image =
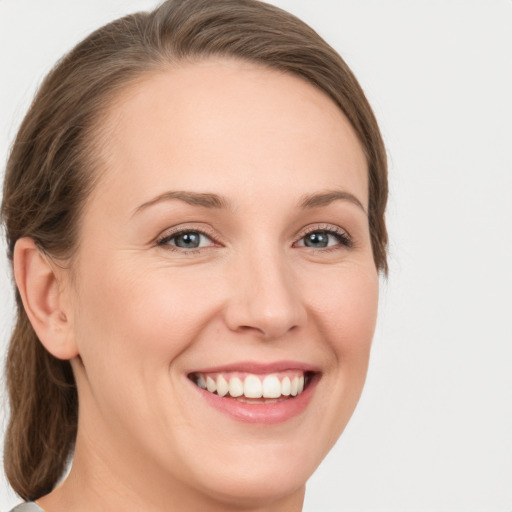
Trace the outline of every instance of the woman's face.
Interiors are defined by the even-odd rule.
[[[347,119],[328,97],[298,77],[227,59],[183,65],[147,78],[123,94],[103,127],[104,163],[98,183],[84,211],[75,272],[72,332],[80,357],[73,361],[80,397],[80,425],[74,466],[105,467],[106,479],[118,479],[139,495],[165,488],[178,500],[186,495],[236,503],[262,503],[302,491],[305,482],[342,432],[360,396],[365,377],[377,310],[378,278],[372,255],[367,216],[368,198],[367,167],[362,149]]]

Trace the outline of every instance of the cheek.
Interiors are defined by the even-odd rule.
[[[111,369],[114,360],[117,367],[141,367],[146,364],[166,366],[190,344],[208,318],[207,308],[201,294],[197,294],[197,283],[184,275],[164,269],[151,269],[143,265],[138,268],[118,260],[115,265],[104,266],[93,272],[87,267],[82,274],[88,276],[87,282],[81,283],[77,308],[77,335],[80,353],[85,363],[88,358],[94,363]],[[99,350],[102,358],[95,357]]]
[[[324,441],[329,449],[335,443],[347,424],[359,400],[367,374],[371,346],[376,323],[378,304],[378,275],[373,266],[355,267],[339,276],[338,280],[333,279],[327,291],[315,299],[322,320],[317,323],[323,327],[323,338],[330,348],[331,358],[325,375],[331,401],[325,403],[326,409],[320,413],[325,419]]]
[[[323,331],[323,336],[329,345],[333,354],[333,365],[342,369],[345,378],[350,376],[364,379],[366,372],[370,350],[376,322],[378,306],[378,274],[372,265],[353,266],[349,269],[341,269],[339,273],[332,275],[322,293],[316,293],[314,297],[314,309],[319,317],[318,323]]]

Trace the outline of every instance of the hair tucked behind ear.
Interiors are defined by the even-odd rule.
[[[56,477],[61,474],[74,444],[76,433],[78,405],[77,394],[69,362],[59,360],[50,355],[38,341],[24,311],[20,307],[12,338],[17,342],[10,345],[6,370],[9,387],[9,399],[12,412],[6,437],[4,466],[12,487],[25,499],[34,499],[50,492],[54,486]]]
[[[300,76],[326,93],[345,114],[355,130],[367,157],[369,181],[369,225],[376,268],[385,272],[387,237],[384,216],[387,197],[386,154],[377,123],[361,88],[342,58],[310,28],[292,15],[257,0],[168,0],[152,12],[131,15],[109,24],[93,33],[62,59],[44,81],[18,132],[7,164],[1,214],[6,229],[9,257],[11,261],[16,240],[30,236],[50,257],[63,259],[73,271],[73,255],[77,248],[81,211],[101,171],[103,155],[109,139],[101,130],[101,120],[124,88],[150,74],[164,70],[179,62],[205,59],[211,56],[231,57],[256,63]],[[12,488],[24,498],[33,500],[49,492],[62,475],[73,448],[77,427],[77,392],[69,361],[58,360],[44,350],[28,320],[17,294],[17,322],[11,338],[7,362],[7,380],[11,413],[5,444],[5,469]]]

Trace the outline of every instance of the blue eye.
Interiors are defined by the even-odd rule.
[[[180,249],[197,249],[211,245],[212,241],[207,235],[199,231],[187,230],[189,231],[181,231],[165,237],[158,242],[158,244],[163,246],[168,245],[176,247]]]
[[[327,233],[323,232],[314,232],[310,233],[304,237],[304,245],[307,247],[324,248],[330,245],[328,243],[333,241],[329,239],[335,238]]]
[[[299,246],[317,249],[321,249],[339,246],[351,247],[352,243],[349,237],[344,233],[331,230],[323,230],[315,230],[308,233],[301,238],[297,244]]]

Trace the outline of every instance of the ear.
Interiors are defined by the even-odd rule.
[[[71,306],[64,293],[63,279],[65,270],[58,267],[36,245],[32,238],[22,238],[16,241],[13,257],[14,277],[28,318],[39,339],[46,349],[54,356],[60,359],[71,359],[77,356],[78,352],[70,322]]]

